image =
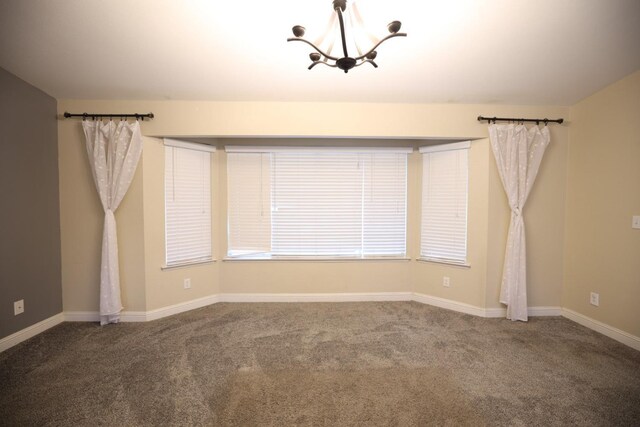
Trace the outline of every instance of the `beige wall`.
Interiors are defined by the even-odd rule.
[[[463,267],[427,262],[418,261],[414,262],[412,275],[414,292],[452,300],[479,307],[485,307],[484,300],[486,284],[486,259],[488,235],[488,194],[489,190],[488,171],[489,144],[487,139],[480,139],[472,142],[469,154],[469,188],[468,211],[468,238],[467,261],[470,267]],[[417,155],[414,180],[415,206],[411,214],[412,235],[411,246],[414,257],[419,257],[420,245],[421,191],[422,165],[421,156]],[[444,276],[450,277],[450,287],[446,288],[442,286]]]
[[[497,298],[509,213],[489,147],[486,125],[475,121],[479,114],[525,117],[567,117],[568,108],[479,105],[420,105],[297,103],[233,103],[158,101],[103,101],[63,100],[58,103],[58,112],[105,111],[154,112],[156,118],[142,124],[145,146],[142,161],[129,193],[116,213],[119,228],[121,279],[126,311],[150,310],[217,293],[389,292],[416,291],[481,307],[500,307]],[[164,258],[163,153],[160,136],[189,137],[277,136],[335,137],[358,138],[447,138],[472,139],[470,177],[469,248],[470,269],[430,263],[398,261],[312,262],[219,261],[211,264],[164,271],[160,269]],[[80,127],[78,120],[63,120],[59,125],[63,283],[65,311],[96,310],[102,213],[86,160]],[[541,169],[538,183],[527,205],[529,272],[530,305],[559,306],[563,274],[562,261],[566,159],[568,138],[566,126],[552,126],[552,143]],[[214,219],[215,251],[220,260],[225,251],[226,209],[225,154],[219,150],[214,157]],[[412,258],[418,255],[419,239],[420,155],[414,154],[410,156],[409,179],[408,250]],[[443,275],[451,276],[452,284],[448,289],[441,287]],[[192,278],[192,290],[181,289],[184,277]],[[346,141],[331,141],[340,145]],[[374,141],[359,141],[365,145]],[[393,144],[408,144],[395,140]]]
[[[144,192],[144,234],[145,262],[143,266],[145,270],[146,280],[146,306],[148,311],[195,299],[219,293],[218,279],[219,273],[219,262],[208,263],[187,267],[182,267],[163,269],[165,262],[165,248],[164,185],[164,147],[162,139],[154,138],[145,138],[143,154],[144,168],[143,180]],[[213,223],[212,232],[213,237],[220,235],[219,216],[216,207],[220,206],[219,191],[213,191],[212,204]],[[218,186],[218,161],[219,153],[212,153],[211,160],[212,169],[211,178],[211,188],[215,190]],[[213,256],[219,258],[220,250],[215,246],[216,239],[214,238]],[[184,281],[187,278],[191,279],[191,289],[184,289]]]
[[[640,72],[637,72],[575,105],[571,110],[571,133],[568,169],[566,228],[564,306],[599,321],[640,337],[640,230],[631,229],[632,215],[640,215],[640,94]],[[589,292],[600,293],[600,307],[595,307],[589,304]]]

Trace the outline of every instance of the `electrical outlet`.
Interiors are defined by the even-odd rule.
[[[590,295],[590,304],[595,306],[599,306],[599,294],[597,293],[591,292]]]
[[[446,276],[444,276],[443,279],[443,286],[446,287],[450,287],[450,278]]]
[[[632,219],[632,228],[635,229],[640,229],[640,216],[633,216]]]
[[[14,315],[18,315],[24,312],[24,300],[14,301]]]
[[[189,278],[185,278],[184,281],[183,286],[184,284],[184,289],[190,289],[191,287],[191,279]]]

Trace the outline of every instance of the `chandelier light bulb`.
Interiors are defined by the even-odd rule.
[[[401,29],[401,22],[396,20],[389,23],[387,27],[390,33],[395,34]]]
[[[295,37],[303,37],[305,34],[306,30],[303,26],[297,25],[292,28],[292,31]]]

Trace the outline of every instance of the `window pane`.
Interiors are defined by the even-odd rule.
[[[357,153],[305,152],[281,153],[272,153],[272,213],[273,217],[272,232],[272,254],[277,255],[343,255],[360,256],[362,247],[362,180],[363,170],[359,164]]]
[[[229,256],[234,256],[261,253],[269,253],[271,249],[271,210],[270,165],[271,159],[269,153],[229,153],[227,157],[228,201],[228,220],[229,224],[228,237]]]
[[[394,153],[361,154],[364,169],[363,180],[363,208],[364,212],[363,235],[363,251],[365,255],[376,256],[393,255],[404,256],[406,251],[406,221],[407,155]]]
[[[253,255],[259,250],[270,256],[404,256],[406,252],[406,180],[407,152],[372,149],[358,150],[275,148],[262,153],[232,152],[228,153],[229,181],[229,256]],[[238,236],[246,234],[244,242],[251,240],[251,244],[240,245]],[[270,202],[270,216],[264,209],[265,200]],[[241,230],[243,221],[250,224]],[[268,165],[263,159],[269,158]],[[261,244],[253,245],[258,240]]]
[[[211,242],[211,194],[210,153],[190,149],[166,146],[165,151],[165,221],[166,243],[166,261],[168,265],[212,259]]]
[[[421,237],[421,257],[432,258],[462,263],[466,262],[467,220],[468,158],[468,149],[432,152],[423,154],[422,224]]]

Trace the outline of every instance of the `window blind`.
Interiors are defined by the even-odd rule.
[[[402,256],[406,255],[406,211],[407,189],[407,154],[398,153],[392,154],[375,154],[361,154],[361,162],[363,169],[363,209],[365,213],[363,217],[363,252],[370,256],[380,256],[391,255]]]
[[[423,156],[422,198],[421,237],[421,258],[433,259],[456,263],[466,263],[467,251],[467,210],[468,188],[468,150],[471,144],[466,142],[427,147],[423,147],[419,150]]]
[[[270,157],[269,153],[228,153],[227,158],[228,206],[228,256],[239,256],[260,253],[269,253],[271,249],[271,238],[270,234],[271,218]]]
[[[266,256],[280,257],[321,257],[342,256],[349,257],[406,256],[406,182],[408,149],[366,149],[292,148],[254,148],[263,152],[249,152],[247,147],[227,147],[228,154],[229,240],[228,256],[235,257],[261,252]]]
[[[165,216],[166,262],[167,266],[193,262],[212,260],[211,227],[211,155],[212,147],[172,140],[165,140]]]

